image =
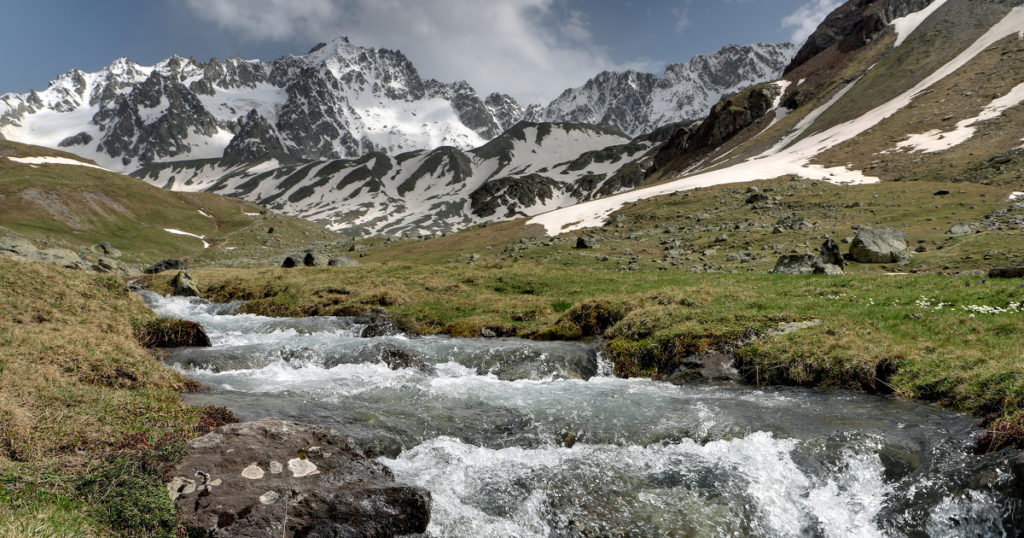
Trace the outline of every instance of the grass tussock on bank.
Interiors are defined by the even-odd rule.
[[[128,532],[138,535],[170,535],[177,531],[173,508],[159,481],[160,462],[168,463],[187,437],[193,436],[204,412],[184,405],[177,394],[191,386],[188,380],[154,360],[137,342],[132,327],[155,317],[117,278],[0,259],[0,536],[86,536]]]
[[[383,264],[352,268],[324,268],[196,271],[207,297],[216,300],[250,300],[244,310],[267,315],[348,315],[384,306],[405,329],[418,334],[522,336],[527,338],[562,339],[604,336],[619,375],[664,378],[683,371],[694,355],[711,350],[733,353],[748,382],[862,390],[933,401],[986,419],[999,444],[1019,441],[1024,407],[1024,288],[1019,281],[937,275],[848,275],[835,277],[756,274],[697,274],[673,271],[637,271],[624,274],[583,256],[568,270],[563,263],[529,263],[499,262],[435,265]],[[785,334],[774,333],[781,323],[820,320],[820,324]],[[159,275],[150,282],[159,290],[169,279]]]

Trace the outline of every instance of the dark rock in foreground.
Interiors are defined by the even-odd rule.
[[[1024,267],[1008,267],[1006,268],[994,268],[990,270],[988,274],[989,278],[1024,278]]]
[[[190,442],[188,454],[179,466],[166,475],[168,490],[190,535],[205,535],[247,537],[282,536],[382,537],[425,532],[429,522],[431,494],[421,488],[396,483],[390,470],[382,464],[368,458],[354,445],[326,428],[276,419],[263,420],[224,426]]]

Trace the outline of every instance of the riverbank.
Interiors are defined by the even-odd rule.
[[[0,536],[99,536],[118,535],[175,536],[178,519],[161,479],[162,470],[181,456],[185,441],[219,424],[201,409],[183,404],[179,394],[198,385],[155,360],[138,343],[132,327],[156,316],[116,277],[87,272],[63,270],[44,265],[15,262],[0,258]]]
[[[404,330],[417,335],[440,334],[469,337],[498,336],[569,340],[592,336],[605,337],[617,376],[688,379],[699,379],[694,366],[704,352],[719,351],[734,357],[743,380],[756,385],[785,385],[891,393],[904,398],[933,401],[980,418],[991,434],[979,449],[990,450],[1019,445],[1024,437],[1024,373],[1019,334],[1024,330],[1024,288],[1019,280],[937,275],[878,275],[804,276],[749,274],[696,274],[668,271],[620,271],[604,267],[593,258],[576,256],[572,264],[495,262],[429,265],[377,264],[353,268],[323,268],[195,271],[206,297],[217,301],[246,300],[243,311],[273,316],[348,315],[384,307]],[[155,291],[166,291],[167,275],[150,279]],[[781,324],[808,321],[792,332],[778,331]]]

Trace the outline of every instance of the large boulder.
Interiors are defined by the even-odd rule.
[[[990,270],[988,274],[989,278],[1024,278],[1024,267],[1007,267],[1005,268],[994,268]]]
[[[39,250],[27,256],[27,260],[47,263],[69,269],[89,269],[90,265],[77,253],[68,249],[52,248],[54,249]]]
[[[122,253],[117,249],[105,241],[103,241],[91,247],[91,250],[95,253],[108,258],[115,258],[120,257]]]
[[[396,483],[390,470],[382,464],[367,457],[348,440],[325,428],[277,419],[264,419],[259,421],[226,425],[190,442],[187,455],[179,465],[165,476],[169,494],[190,534],[242,537],[286,536],[377,537],[424,533],[429,522],[431,494],[422,488]]]
[[[814,273],[814,267],[817,257],[812,254],[793,254],[780,256],[772,272],[778,274],[810,274]]]
[[[303,265],[307,267],[315,267],[328,265],[328,260],[322,255],[318,253],[312,252],[307,252],[303,257]]]
[[[849,251],[851,258],[855,261],[863,263],[894,263],[908,260],[911,254],[906,243],[906,233],[891,228],[877,229],[871,229],[865,228],[860,231],[852,242]]]
[[[820,258],[822,263],[838,266],[839,269],[844,269],[846,265],[846,261],[843,257],[839,246],[835,241],[828,237],[820,249]]]
[[[0,251],[10,252],[19,256],[28,256],[37,252],[36,247],[30,242],[24,239],[16,237],[4,237],[0,239]]]
[[[953,225],[947,233],[951,235],[965,235],[973,233],[972,228],[967,223],[959,222]]]
[[[143,270],[144,274],[156,274],[171,270],[187,270],[188,268],[187,263],[181,260],[175,259],[165,259]]]
[[[301,264],[302,259],[297,256],[287,256],[283,261],[281,267],[284,268],[294,268]]]
[[[179,271],[172,281],[173,295],[177,296],[194,297],[198,297],[200,294],[199,288],[197,280],[185,271]]]

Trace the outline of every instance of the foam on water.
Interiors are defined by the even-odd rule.
[[[167,361],[213,390],[187,396],[195,404],[227,405],[245,420],[276,416],[334,426],[385,462],[400,480],[428,488],[433,496],[431,536],[558,536],[562,535],[725,536],[902,536],[922,528],[930,536],[998,535],[1023,523],[1024,456],[1013,451],[982,457],[968,455],[976,433],[971,419],[917,403],[848,392],[713,385],[676,386],[649,380],[613,378],[609,361],[587,344],[534,342],[510,339],[464,340],[396,335],[361,339],[362,328],[350,318],[280,319],[233,314],[239,304],[216,304],[196,299],[164,298],[152,293],[145,298],[159,315],[198,321],[208,328],[214,347],[175,351]]]

